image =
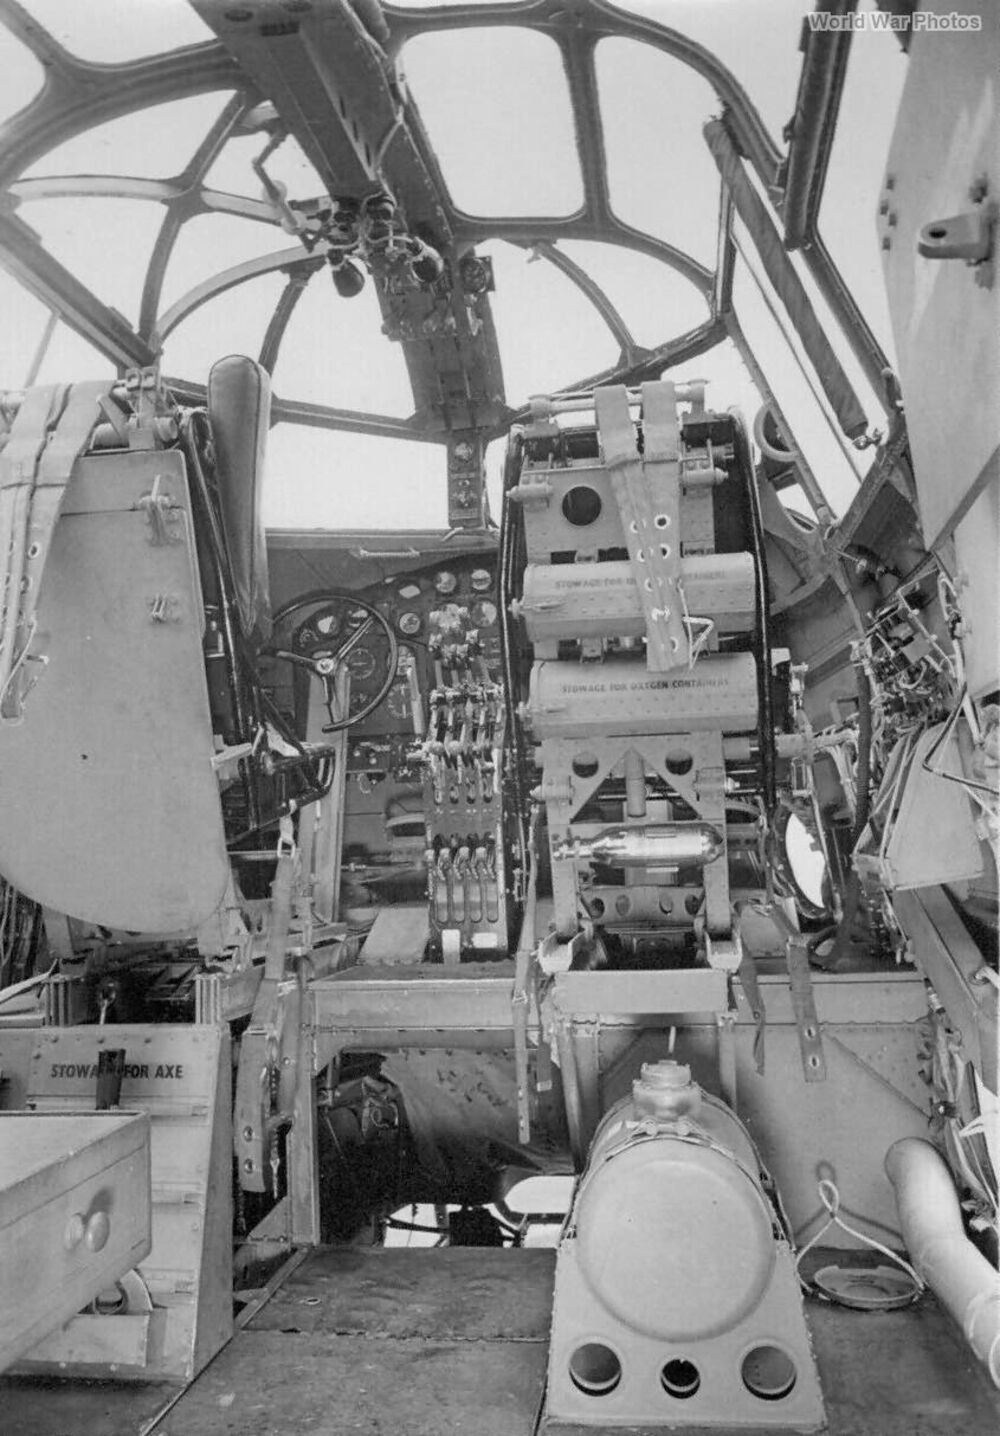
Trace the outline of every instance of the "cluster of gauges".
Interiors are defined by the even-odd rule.
[[[272,653],[322,681],[330,720],[325,732],[359,724],[389,697],[398,678],[407,676],[416,659],[413,649],[399,639],[419,642],[427,623],[428,603],[456,602],[463,587],[461,576],[450,568],[435,571],[430,589],[410,578],[398,586],[389,603],[375,604],[356,594],[326,590],[311,592],[275,613],[275,629],[290,635],[290,644],[275,648]],[[497,605],[484,595],[493,590],[493,574],[485,567],[473,569],[468,576],[471,621],[481,629],[491,628],[497,622]],[[336,677],[346,667],[351,679],[346,699],[338,697]]]

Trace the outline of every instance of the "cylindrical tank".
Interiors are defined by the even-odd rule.
[[[554,564],[532,563],[525,569],[523,597],[512,611],[524,619],[529,638],[534,642],[604,636],[646,636],[646,621],[631,561],[614,561]],[[751,629],[755,613],[753,559],[749,553],[684,556],[680,568],[688,612],[713,618],[720,633]]]
[[[591,838],[553,844],[553,856],[565,856],[625,868],[709,864],[722,855],[726,847],[722,834],[708,822],[689,822],[626,825],[603,829]]]
[[[690,670],[685,665],[665,673],[650,672],[643,657],[604,662],[540,661],[532,667],[527,713],[534,739],[613,735],[645,735],[700,731],[721,728],[728,734],[748,732],[757,726],[758,703],[755,659],[751,653],[704,654]]]
[[[630,1096],[609,1111],[597,1129],[573,1212],[580,1269],[598,1299],[622,1322],[643,1334],[668,1341],[709,1337],[733,1328],[757,1306],[769,1284],[775,1263],[772,1211],[760,1185],[758,1158],[745,1128],[729,1109],[694,1083],[686,1066],[667,1061],[644,1065]]]

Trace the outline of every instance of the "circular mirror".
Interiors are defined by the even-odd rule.
[[[795,890],[795,897],[806,912],[814,910],[817,915],[824,914],[829,909],[830,885],[828,866],[822,847],[815,833],[809,829],[796,812],[791,811],[785,821],[782,842],[787,871]]]

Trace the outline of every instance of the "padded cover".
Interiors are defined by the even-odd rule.
[[[216,466],[223,525],[227,540],[236,602],[245,633],[263,642],[270,633],[270,611],[266,545],[261,513],[265,449],[270,420],[271,389],[267,370],[245,356],[233,355],[216,362],[208,379],[207,404],[216,454]]]

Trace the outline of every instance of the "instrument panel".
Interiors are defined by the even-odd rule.
[[[391,627],[398,644],[395,676],[381,705],[348,732],[347,757],[348,773],[391,774],[398,781],[419,781],[419,764],[409,759],[409,751],[423,739],[429,693],[439,680],[438,666],[447,682],[449,654],[439,641],[442,629],[461,634],[494,678],[499,674],[500,648],[494,556],[478,554],[400,575],[360,591],[357,596],[379,611]],[[352,691],[361,701],[376,694],[385,676],[385,646],[380,634],[369,630],[349,655]]]

